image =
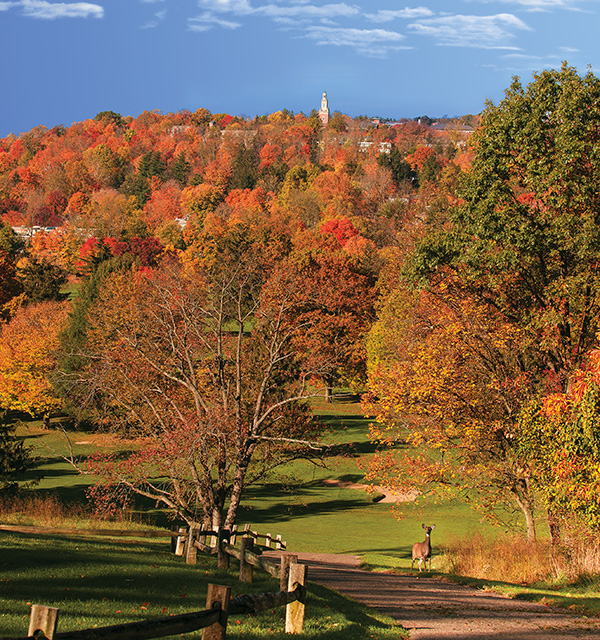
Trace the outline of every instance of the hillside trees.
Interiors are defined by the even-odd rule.
[[[392,385],[386,387],[385,378],[408,369],[399,391],[403,408],[393,420],[381,415],[382,424],[405,424],[417,434],[410,422],[418,415],[423,392],[428,391],[430,406],[448,407],[436,415],[429,413],[416,422],[431,435],[413,442],[429,452],[428,464],[436,460],[437,484],[448,481],[445,450],[451,433],[457,440],[449,448],[475,481],[480,477],[479,466],[470,464],[460,442],[469,442],[474,426],[472,413],[478,413],[476,432],[495,441],[516,462],[522,489],[533,504],[536,467],[526,415],[535,399],[566,389],[572,372],[578,368],[597,341],[600,294],[597,273],[600,248],[598,185],[600,178],[600,81],[591,73],[581,76],[564,64],[561,70],[540,72],[526,89],[516,79],[498,106],[489,103],[482,117],[482,125],[472,138],[472,165],[463,176],[457,205],[429,212],[427,233],[410,259],[405,272],[408,277],[393,296],[430,296],[429,304],[418,303],[423,319],[405,326],[405,339],[412,341],[437,335],[436,344],[444,349],[439,358],[432,357],[437,348],[428,351],[419,346],[415,367],[403,355],[387,358],[388,373],[379,380],[375,374],[372,388],[382,406],[399,405]],[[433,364],[428,378],[416,375],[424,358]],[[479,450],[485,457],[491,450],[482,440]],[[472,395],[476,392],[489,396],[483,404]],[[474,372],[482,372],[462,389]],[[535,534],[527,518],[530,538]],[[422,287],[422,294],[409,292]]]

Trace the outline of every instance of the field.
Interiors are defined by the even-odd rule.
[[[362,556],[364,563],[409,568],[412,544],[423,537],[421,523],[436,524],[433,542],[465,537],[483,531],[493,536],[497,531],[481,521],[481,516],[463,504],[402,504],[403,517],[399,518],[391,504],[373,502],[373,495],[362,489],[343,488],[325,481],[361,483],[374,448],[368,439],[368,422],[360,413],[360,405],[352,402],[337,402],[331,405],[319,402],[315,408],[329,429],[329,441],[351,444],[349,455],[334,457],[323,467],[303,461],[297,462],[274,474],[263,484],[249,488],[240,515],[240,524],[250,523],[256,530],[282,535],[290,550],[356,554]],[[28,438],[42,458],[41,464],[30,475],[30,479],[41,478],[35,492],[42,495],[54,492],[67,502],[82,501],[92,477],[78,474],[61,456],[71,453],[63,435],[53,431],[45,431],[35,422],[26,428]],[[75,457],[84,457],[98,448],[118,448],[121,443],[88,433],[68,433]],[[161,514],[150,508],[144,510],[146,518],[151,517],[160,525],[167,525]]]
[[[337,401],[334,405],[317,404],[316,408],[330,429],[329,439],[353,444],[350,455],[336,457],[326,467],[298,462],[249,490],[239,521],[262,533],[280,534],[291,551],[342,553],[361,555],[363,565],[376,570],[393,570],[400,573],[409,569],[412,543],[423,538],[421,523],[437,524],[432,538],[434,549],[433,571],[448,572],[448,564],[441,550],[471,536],[487,539],[496,538],[501,531],[481,522],[481,517],[463,504],[402,504],[402,519],[389,504],[373,502],[373,496],[362,489],[342,488],[335,481],[361,482],[373,448],[367,437],[368,423],[360,414],[358,404]],[[3,548],[10,548],[9,560],[4,562],[0,590],[0,627],[3,634],[21,634],[25,629],[31,601],[61,608],[61,630],[105,625],[204,608],[207,582],[235,585],[233,595],[241,592],[234,572],[216,572],[213,559],[200,558],[200,564],[192,568],[170,554],[164,541],[127,544],[85,540],[66,540],[51,536],[39,538],[2,534]],[[34,447],[41,460],[28,479],[40,481],[32,492],[42,500],[33,520],[31,514],[2,514],[2,522],[35,522],[58,526],[59,522],[86,526],[74,509],[74,522],[46,497],[55,495],[68,504],[82,503],[92,477],[79,474],[61,456],[73,454],[80,459],[97,449],[118,448],[123,444],[86,432],[70,433],[70,447],[59,432],[43,430],[38,422],[22,426],[20,432]],[[307,617],[307,637],[332,638],[401,638],[392,621],[315,585],[311,585],[311,602]],[[542,585],[531,587],[496,581],[477,583],[520,597],[554,602],[565,606],[590,611],[598,610],[597,585],[594,580],[559,590]],[[238,621],[227,637],[261,638],[267,635],[278,638],[283,627],[283,609]],[[169,526],[163,515],[147,505],[133,514],[133,521],[118,525],[138,527],[140,519],[151,525]],[[278,590],[275,581],[263,575],[248,589],[253,592]]]

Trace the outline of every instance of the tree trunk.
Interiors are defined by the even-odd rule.
[[[333,402],[333,377],[328,375],[323,377],[323,381],[325,385],[325,396],[326,402],[331,403]]]
[[[512,491],[515,496],[517,504],[524,514],[527,531],[527,538],[529,542],[535,542],[537,538],[536,531],[536,527],[534,517],[533,504],[530,493],[528,480],[525,478],[520,478],[515,481]]]
[[[238,509],[240,504],[241,498],[245,484],[245,478],[248,467],[248,462],[246,461],[243,463],[238,463],[232,488],[229,505],[223,526],[226,529],[231,529],[236,522]]]

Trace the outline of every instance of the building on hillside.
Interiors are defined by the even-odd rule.
[[[328,105],[328,101],[326,92],[323,92],[320,109],[318,115],[324,127],[329,121],[330,115],[330,111]]]

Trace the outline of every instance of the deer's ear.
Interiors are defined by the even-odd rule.
[[[435,525],[431,525],[431,528],[432,530],[435,529]]]
[[[426,526],[423,522],[422,527],[424,530],[426,527]]]

